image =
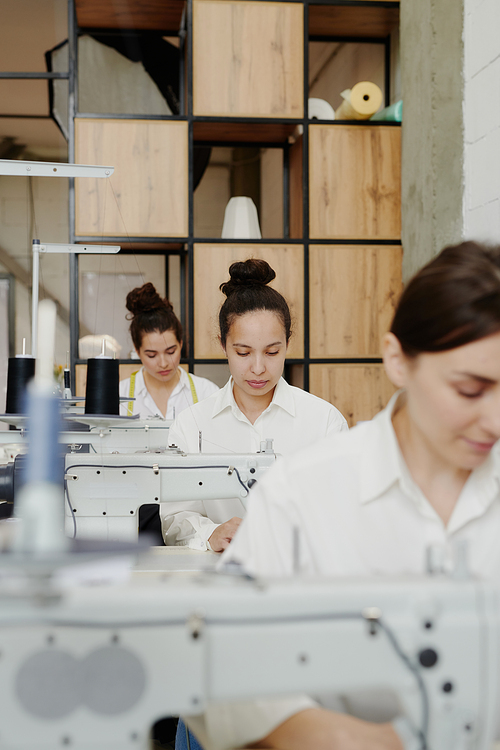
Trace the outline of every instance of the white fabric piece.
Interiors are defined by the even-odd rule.
[[[335,112],[332,106],[326,101],[324,99],[312,97],[308,99],[308,115],[309,119],[330,120],[335,120]]]
[[[193,398],[188,376],[185,370],[179,366],[179,380],[168,400],[166,419],[171,420],[184,410],[193,405]],[[160,410],[148,390],[144,378],[144,370],[142,366],[136,374],[133,407],[133,414],[138,414],[143,418],[158,416],[163,417]],[[217,385],[206,379],[191,374],[194,384],[199,402],[220,390]],[[130,378],[121,381],[119,385],[119,397],[128,397],[130,393]],[[129,401],[120,403],[120,413],[123,417],[128,415]]]
[[[190,453],[199,452],[199,432],[202,431],[202,451],[208,453],[255,453],[260,451],[260,442],[271,437],[274,441],[274,452],[287,456],[302,446],[316,442],[326,435],[347,430],[347,422],[338,410],[329,403],[302,390],[291,386],[282,377],[276,386],[272,402],[252,425],[236,404],[233,393],[232,377],[223,389],[179,415],[169,430],[169,442]],[[215,500],[207,502],[194,501],[190,503],[165,503],[160,506],[163,534],[167,544],[185,545],[197,550],[210,549],[208,540],[217,526],[235,516],[242,518],[245,512],[244,506],[238,498],[232,500]]]

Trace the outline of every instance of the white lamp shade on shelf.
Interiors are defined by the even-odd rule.
[[[221,237],[224,239],[261,239],[261,234],[256,206],[250,197],[238,196],[230,199],[226,207]]]

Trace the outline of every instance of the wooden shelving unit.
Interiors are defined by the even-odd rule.
[[[180,32],[182,71],[180,115],[116,118],[75,112],[77,161],[115,164],[114,190],[120,193],[121,214],[127,216],[127,233],[123,232],[120,211],[111,212],[104,223],[99,213],[100,185],[77,186],[73,238],[83,241],[108,238],[148,253],[147,247],[181,256],[183,311],[188,343],[183,361],[188,367],[222,361],[216,337],[216,318],[221,299],[218,289],[232,261],[250,256],[265,257],[277,271],[276,286],[287,296],[294,314],[294,334],[288,358],[306,389],[335,403],[352,423],[373,416],[392,392],[381,365],[379,339],[388,326],[401,285],[400,155],[401,130],[398,124],[308,121],[308,40],[365,42],[385,44],[386,72],[389,61],[389,34],[399,21],[398,0],[322,0],[299,2],[264,0],[170,0],[75,0],[77,24],[86,29],[139,29],[170,34]],[[235,146],[239,145],[283,148],[284,237],[250,242],[195,236],[193,213],[193,170],[195,145]],[[72,354],[75,362],[78,320],[73,317]],[[73,290],[78,286],[77,260],[72,270]]]

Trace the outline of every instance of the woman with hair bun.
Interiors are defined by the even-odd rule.
[[[129,378],[120,382],[120,396],[136,400],[122,403],[121,410],[122,415],[140,414],[142,418],[158,416],[171,420],[183,410],[220,389],[209,380],[187,373],[179,366],[183,340],[182,326],[174,312],[171,303],[159,296],[153,284],[149,282],[129,292],[126,299],[126,306],[131,314],[130,333],[134,347],[143,366]]]
[[[286,455],[329,434],[347,429],[347,422],[337,409],[329,403],[287,383],[282,377],[287,349],[291,334],[291,317],[288,305],[283,296],[268,284],[275,278],[275,272],[265,260],[251,259],[231,264],[229,271],[231,279],[219,287],[226,297],[219,314],[220,342],[228,361],[231,376],[226,386],[217,393],[179,415],[169,431],[169,442],[188,452],[198,452],[200,431],[202,438],[202,451],[210,453],[257,453],[262,440],[273,439],[275,453]],[[177,504],[167,503],[161,505],[162,531],[166,543],[188,546],[192,548],[220,552],[228,546],[245,512],[240,500],[236,499],[205,503],[197,501]]]

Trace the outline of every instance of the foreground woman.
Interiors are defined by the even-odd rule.
[[[441,545],[445,567],[451,567],[454,542],[468,542],[470,570],[478,576],[498,579],[500,570],[500,456],[496,442],[500,436],[500,250],[468,242],[445,250],[417,274],[404,291],[391,328],[384,341],[384,362],[388,376],[400,390],[376,418],[351,430],[348,434],[331,436],[318,444],[278,463],[255,488],[245,521],[222,560],[239,562],[251,575],[293,576],[292,528],[301,529],[300,566],[302,573],[324,576],[423,574],[425,555],[428,545]],[[322,709],[305,696],[277,702],[267,701],[209,708],[204,718],[191,725],[201,738],[216,740],[220,749],[244,745],[281,750],[400,750],[420,747],[405,722],[378,724]]]

